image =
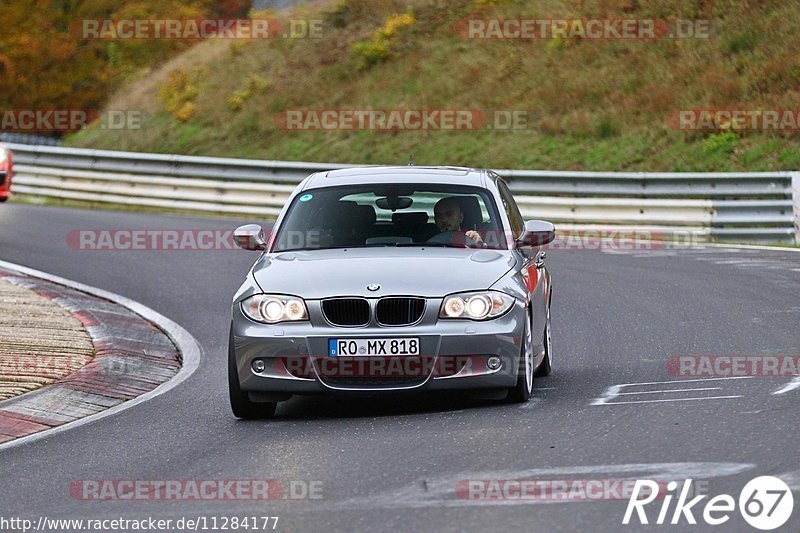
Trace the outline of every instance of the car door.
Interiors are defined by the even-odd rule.
[[[541,341],[545,326],[546,314],[546,298],[548,291],[547,285],[548,281],[544,264],[544,253],[541,249],[531,254],[520,253],[523,263],[520,269],[520,273],[528,290],[532,311],[532,329],[534,342],[538,343]],[[502,179],[498,178],[497,183],[502,203],[510,224],[514,239],[519,238],[524,230],[524,220],[510,190]]]

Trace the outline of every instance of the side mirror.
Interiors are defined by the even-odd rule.
[[[539,220],[530,220],[525,222],[524,232],[516,242],[517,247],[533,247],[542,246],[551,242],[555,239],[556,231],[555,226],[550,222]]]
[[[246,250],[253,251],[260,251],[265,250],[267,245],[262,227],[257,224],[248,224],[238,227],[234,232],[234,239],[237,246]]]

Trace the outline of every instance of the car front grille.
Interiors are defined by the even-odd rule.
[[[396,326],[414,324],[421,318],[425,308],[425,299],[421,298],[405,297],[388,297],[380,300],[377,305],[376,310],[376,317],[378,322],[383,325],[389,325]]]
[[[362,326],[369,323],[370,315],[370,309],[368,301],[362,298],[335,298],[322,301],[322,310],[327,320],[332,324],[339,326]]]

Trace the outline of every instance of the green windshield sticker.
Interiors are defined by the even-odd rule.
[[[313,197],[313,195],[311,194],[304,194],[298,199],[302,202],[305,202],[310,201]]]

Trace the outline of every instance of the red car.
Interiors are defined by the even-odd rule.
[[[5,201],[11,196],[11,183],[13,175],[13,153],[4,145],[0,143],[0,203]]]

